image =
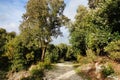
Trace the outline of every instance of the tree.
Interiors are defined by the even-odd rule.
[[[119,10],[119,6],[118,2],[119,4],[120,2],[119,0],[109,0],[105,1],[106,2],[100,4],[95,10],[93,10],[94,13],[90,15],[92,16],[91,19],[88,20],[88,21],[91,25],[91,22],[96,29],[97,27],[97,33],[95,33],[100,35],[97,37],[97,43],[98,47],[102,49],[107,45],[110,44],[108,43],[114,40],[118,40],[119,38],[120,30],[118,25],[120,25],[119,21],[120,19],[119,15],[120,15],[119,13],[118,13],[120,9]],[[99,42],[99,46],[98,44]]]
[[[42,51],[41,59],[42,61],[44,60],[46,48],[48,44],[52,41],[52,37],[56,37],[60,35],[61,34],[60,27],[64,25],[62,24],[65,24],[65,21],[68,20],[63,14],[63,11],[65,7],[65,4],[63,0],[29,0],[26,7],[26,12],[23,16],[23,21],[20,27],[21,31],[22,31],[23,35],[25,35],[28,41],[27,45],[30,42],[36,46],[38,46]]]
[[[86,49],[86,42],[85,38],[86,38],[87,27],[84,25],[86,24],[84,20],[85,20],[85,16],[89,13],[88,12],[87,8],[83,6],[79,6],[79,9],[78,7],[76,18],[75,16],[76,20],[75,21],[69,29],[70,31],[70,42],[75,49],[79,51],[82,55],[86,55],[86,51],[85,53]]]
[[[5,51],[5,47],[6,43],[13,39],[16,35],[16,34],[17,33],[13,32],[8,33],[5,29],[1,28],[0,29],[0,55],[2,55]]]
[[[4,52],[4,46],[6,42],[6,37],[7,33],[6,35],[6,30],[1,28],[0,31],[0,53],[2,53]],[[1,55],[2,54],[0,54],[0,55]]]
[[[57,45],[59,49],[59,59],[64,59],[65,60],[66,59],[66,55],[68,50],[68,45],[67,45],[63,43],[62,43],[58,45]]]
[[[25,53],[27,50],[26,51],[24,50],[25,48],[22,44],[20,36],[15,37],[13,40],[12,40],[7,43],[6,46],[6,55],[11,63],[12,63],[11,66],[12,71],[18,71],[23,69],[27,66],[25,65],[26,63],[27,62],[25,57]]]
[[[104,23],[104,26],[101,26],[110,30],[111,30],[112,35],[114,32],[119,32],[120,34],[120,27],[119,29],[120,22],[119,21],[120,19],[119,14],[120,16],[119,10],[120,12],[120,7],[119,9],[120,3],[119,5],[120,1],[120,0],[100,0],[101,2],[102,3],[98,5],[96,9],[96,12],[98,13],[95,13],[99,20],[101,17],[102,22],[100,23],[101,22],[97,20],[97,17],[95,21],[94,19],[94,21],[95,24],[99,24],[99,23],[103,25]],[[89,0],[89,3],[94,1],[98,1],[96,0]],[[108,26],[105,26],[106,25]]]
[[[7,32],[5,29],[1,28],[0,29],[0,66],[1,64],[0,70],[4,70],[2,71],[7,70],[8,70],[10,63],[9,65],[10,60],[9,62],[7,55],[6,57],[6,44],[13,39],[15,39],[13,38],[17,35],[16,34],[15,32]]]
[[[95,9],[88,9],[83,6],[80,6],[78,9],[75,22],[73,24],[70,28],[70,41],[73,47],[78,49],[80,53],[86,55],[86,51],[87,49],[91,49],[97,53],[99,55],[103,55],[104,53],[104,48],[107,44],[113,40],[115,40],[115,37],[112,36],[118,35],[116,33],[114,34],[111,33],[111,29],[112,30],[108,23],[108,18],[105,12],[103,11],[106,10],[106,7],[104,7],[105,5],[103,4],[101,5],[104,5],[104,6],[98,8],[98,7]]]
[[[89,9],[90,8],[95,9],[99,4],[100,3],[105,2],[105,0],[88,0]]]
[[[103,12],[100,14],[103,14],[107,16],[108,22],[107,23],[109,27],[110,28],[112,33],[117,32],[119,32],[120,35],[120,27],[119,29],[120,21],[120,12],[119,14],[120,10],[120,7],[119,9],[120,4],[120,0],[109,0],[107,1],[102,5],[105,6],[101,9],[103,9]]]

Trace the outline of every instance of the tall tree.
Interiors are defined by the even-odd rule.
[[[78,7],[76,18],[75,16],[76,19],[72,26],[68,29],[70,29],[70,42],[75,49],[79,51],[82,55],[86,55],[86,51],[85,53],[86,49],[86,46],[85,39],[87,31],[86,27],[87,28],[85,25],[86,23],[85,22],[85,18],[88,13],[88,12],[87,8],[83,6],[79,6],[79,9]]]
[[[5,29],[0,28],[0,56],[2,52],[3,54],[4,50],[4,46],[6,42],[6,36],[7,34]]]
[[[106,0],[88,0],[89,9],[90,8],[95,9],[98,5],[100,3],[104,2]]]
[[[119,32],[120,35],[120,27],[119,29],[120,21],[120,0],[107,0],[109,1],[105,1],[107,2],[102,5],[105,7],[102,7],[103,10],[101,14],[103,14],[107,16],[106,18],[108,19],[108,22],[107,22],[109,26],[109,28],[110,28],[112,33],[117,32]]]
[[[29,42],[26,44],[29,44],[30,41],[32,45],[33,43],[34,45],[39,47],[42,51],[41,59],[42,61],[44,60],[46,48],[48,44],[52,41],[52,37],[57,37],[61,34],[60,27],[63,26],[63,25],[67,19],[63,14],[63,11],[65,7],[65,4],[63,0],[29,0],[26,6],[26,12],[23,16],[23,21],[20,27],[21,31],[22,31],[23,35],[26,35],[27,42]]]
[[[0,55],[2,55],[3,54],[5,50],[5,46],[7,42],[8,42],[16,36],[16,34],[17,33],[13,32],[8,33],[5,29],[1,28],[0,29]]]

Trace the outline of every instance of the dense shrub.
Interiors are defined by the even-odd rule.
[[[34,47],[36,46],[30,45],[29,46],[25,44],[28,44],[24,42],[22,37],[21,36],[17,36],[17,37],[7,43],[5,47],[6,47],[6,54],[5,54],[8,58],[12,65],[11,66],[12,70],[14,71],[18,71],[24,69],[26,69],[34,63],[36,63],[40,60],[41,52],[40,48]]]
[[[76,56],[75,50],[70,46],[68,46],[68,49],[66,55],[66,60],[70,61],[71,60],[76,60],[77,59]]]
[[[31,75],[32,76],[22,78],[21,80],[42,80],[43,75],[44,75],[43,71],[44,70],[36,67],[35,67],[30,71]]]
[[[36,69],[38,68],[34,69],[31,71],[31,73],[32,77],[36,79],[41,80],[41,78],[42,78],[44,74],[43,75],[43,70],[41,69]]]
[[[64,59],[65,61],[67,50],[68,50],[68,46],[65,44],[62,43],[58,45],[59,51],[59,57],[60,59]]]
[[[109,65],[105,66],[102,66],[102,73],[104,77],[106,77],[114,73],[114,69]]]
[[[36,65],[32,65],[29,70],[31,74],[32,75],[26,78],[22,78],[21,80],[42,80],[42,79],[44,75],[44,70],[46,69],[50,69],[51,67],[50,61],[47,59],[46,58],[44,62],[40,62]]]
[[[1,58],[0,56],[0,66],[1,64],[0,69],[2,71],[8,71],[10,67],[11,64],[9,60],[6,56],[2,56]]]
[[[116,61],[120,61],[120,40],[112,42],[106,47],[105,46],[105,51],[109,53],[109,57],[114,60]]]
[[[78,49],[77,51],[70,46],[62,43],[63,44],[56,45],[50,44],[47,49],[46,54],[46,58],[47,58],[52,62],[60,62],[63,61],[61,62],[65,61],[76,60],[77,58],[77,54],[79,53]]]
[[[26,65],[25,67],[26,61],[26,60],[23,53],[23,47],[20,40],[19,39],[18,41],[19,37],[16,37],[16,38],[12,40],[8,43],[7,42],[6,49],[6,55],[9,59],[12,65],[11,66],[12,71],[19,71],[23,69],[25,69]]]
[[[88,49],[87,51],[86,49],[87,58],[90,59],[91,59],[91,61],[97,60],[96,59],[97,57],[94,51],[90,49]]]
[[[26,64],[26,59],[25,61],[21,54],[14,54],[14,59],[10,62],[12,62],[11,69],[12,67],[12,71],[16,71],[17,72],[21,70],[26,69],[25,62]]]
[[[51,62],[49,58],[45,58],[44,64],[44,68],[47,69],[51,69],[52,67],[51,66]]]
[[[59,58],[59,48],[56,46],[51,44],[51,45],[48,46],[46,53],[46,58],[50,60],[50,62],[58,62]]]

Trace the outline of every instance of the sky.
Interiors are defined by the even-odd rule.
[[[5,29],[9,32],[14,31],[17,33],[19,33],[19,26],[22,20],[22,16],[24,12],[25,14],[25,6],[28,0],[0,0],[0,27]],[[74,21],[74,17],[76,13],[76,11],[79,5],[82,5],[87,6],[87,0],[65,0],[66,6],[65,10],[64,11],[64,15],[65,15],[70,19]],[[68,29],[67,29],[64,27],[62,27],[61,30],[63,33],[63,37],[58,37],[58,38],[53,40],[53,43],[57,44],[61,43],[65,43],[69,44],[68,37],[69,39],[69,33]]]

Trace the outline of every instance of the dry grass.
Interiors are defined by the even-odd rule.
[[[99,63],[103,65],[110,64],[111,65],[115,72],[114,75],[118,77],[120,80],[120,63],[118,63],[112,60],[107,57],[98,57],[96,60],[91,63],[85,64],[83,63],[84,64],[79,66],[83,66],[84,69],[85,67],[85,65],[86,65],[90,66],[87,64],[95,65],[96,62],[101,62]],[[95,74],[95,70],[94,67],[93,68],[92,66],[90,70],[86,72],[86,70],[78,69],[77,68],[77,73],[83,76],[83,74],[86,78],[86,76],[90,78],[92,79],[90,80],[99,80],[97,79],[96,78],[96,76],[99,74]],[[109,80],[107,78],[105,79],[101,74],[101,79],[100,80]],[[77,67],[79,68],[78,65]],[[88,58],[88,60],[89,60],[89,59]]]

